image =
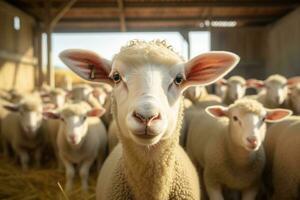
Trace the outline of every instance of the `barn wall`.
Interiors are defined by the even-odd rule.
[[[14,88],[18,90],[29,90],[33,88],[35,83],[35,74],[34,42],[34,20],[30,17],[21,11],[10,5],[0,0],[0,89],[10,89]],[[20,30],[14,30],[13,21],[14,16],[18,16],[20,18],[21,26]]]
[[[270,29],[268,33],[267,41],[268,45],[267,64],[267,70],[268,74],[275,73],[280,73],[284,75],[289,76],[300,75],[300,8],[286,16],[281,19],[268,28]]]
[[[239,64],[229,76],[234,74],[241,75],[247,78],[254,78],[252,77],[263,79],[265,76],[265,68],[266,46],[265,44],[266,28],[262,27],[249,27],[245,28],[231,28],[211,29],[211,50],[222,50],[231,51],[236,53],[242,58]]]

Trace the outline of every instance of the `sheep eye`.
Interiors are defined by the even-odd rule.
[[[266,117],[262,118],[262,122],[265,122],[266,118],[264,118]]]
[[[113,77],[112,75],[113,80],[116,84],[120,82],[121,81],[121,77],[119,73],[118,72],[114,72]]]
[[[233,115],[233,120],[236,121],[238,121],[238,117],[234,116]]]
[[[87,116],[83,116],[83,123],[87,118]]]
[[[180,85],[183,81],[184,79],[182,75],[180,74],[176,75],[176,76],[174,80],[174,82],[176,85]]]

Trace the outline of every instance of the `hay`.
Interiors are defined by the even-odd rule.
[[[30,170],[23,172],[20,167],[16,163],[1,156],[0,157],[0,199],[11,200],[59,200],[57,199],[66,200],[82,200],[80,199],[88,200],[95,199],[95,189],[97,173],[96,172],[92,172],[89,179],[90,189],[89,194],[83,193],[80,187],[80,179],[77,173],[74,181],[74,185],[73,190],[70,194],[66,194],[63,188],[65,181],[65,177],[64,173],[56,169],[50,165],[46,167],[39,169],[30,168]]]

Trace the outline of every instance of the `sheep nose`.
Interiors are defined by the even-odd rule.
[[[249,136],[248,138],[247,136],[247,141],[252,145],[256,147],[257,145],[257,138],[253,136]]]
[[[146,126],[150,126],[152,121],[159,120],[160,118],[160,114],[158,113],[151,113],[150,115],[150,112],[147,116],[147,114],[142,114],[135,111],[133,113],[133,117],[139,122],[146,125]]]

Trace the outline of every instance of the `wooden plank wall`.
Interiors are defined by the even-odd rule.
[[[35,84],[36,76],[36,72],[35,68],[36,60],[34,56],[34,31],[35,23],[33,19],[21,11],[10,5],[0,0],[0,89],[16,89],[22,91],[27,91],[33,89]],[[14,15],[20,17],[20,30],[15,30],[13,24]]]
[[[265,65],[266,49],[265,40],[266,32],[266,28],[262,27],[249,27],[245,28],[229,28],[211,29],[211,50],[222,50],[231,51],[239,55],[241,59],[240,63],[238,65],[227,77],[234,75],[241,75],[247,78],[256,78],[263,79],[265,76]]]
[[[298,9],[289,14],[278,21],[269,27],[269,31],[266,40],[268,44],[267,65],[267,73],[269,74],[276,73],[280,73],[286,76],[291,76],[300,75],[300,7]]]

